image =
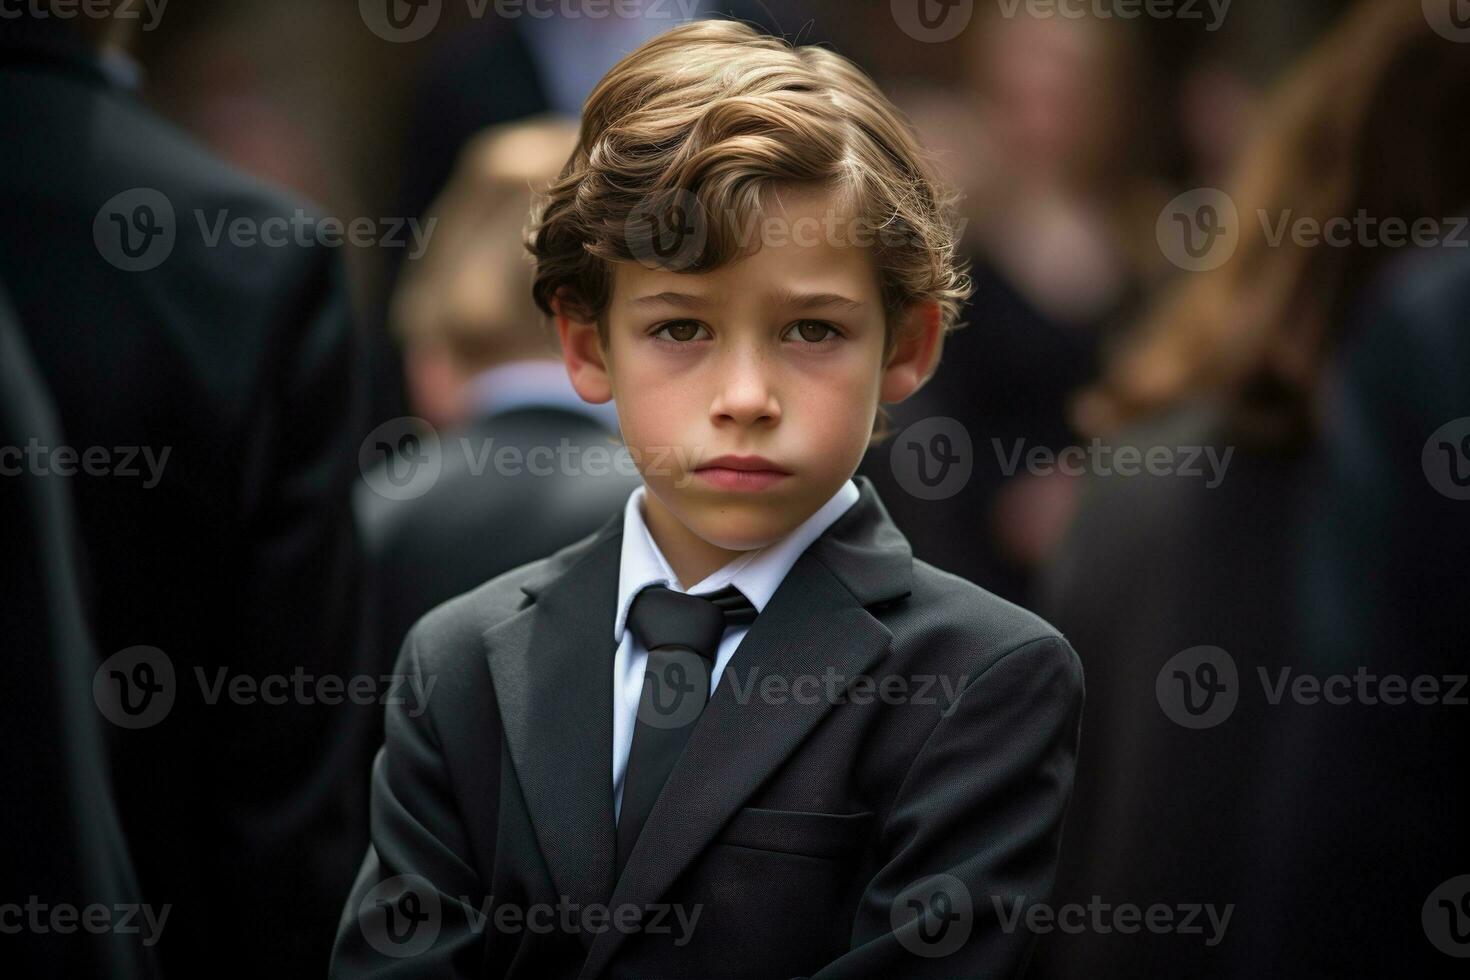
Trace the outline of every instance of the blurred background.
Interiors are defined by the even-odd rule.
[[[734,16],[798,43],[827,44],[865,68],[910,117],[942,173],[964,192],[962,244],[976,289],[931,384],[891,412],[896,433],[862,464],[918,556],[1050,618],[1083,658],[1089,702],[1053,908],[1082,910],[1038,937],[1034,977],[1450,976],[1470,957],[1465,610],[1470,590],[1470,5],[1461,0],[1118,0],[489,2],[442,0],[113,3],[109,19],[37,0],[4,6],[1,82],[6,446],[173,447],[150,494],[118,477],[27,463],[2,475],[7,533],[5,632],[21,639],[6,683],[13,809],[5,896],[99,895],[103,904],[175,902],[156,944],[131,936],[3,930],[21,965],[73,963],[81,975],[320,974],[365,838],[365,777],[380,734],[380,703],[298,703],[286,723],[245,704],[210,713],[180,702],[166,725],[137,724],[124,683],[96,682],[102,660],[143,689],[233,670],[378,678],[390,669],[407,627],[434,604],[589,533],[620,508],[637,477],[618,472],[548,481],[508,478],[439,448],[465,436],[517,447],[613,444],[616,414],[575,398],[530,293],[520,242],[532,186],[552,180],[572,148],[581,101],[620,56],[686,17]],[[341,248],[199,250],[194,211],[253,220],[309,214],[363,225]],[[173,253],[149,266],[161,227]]]

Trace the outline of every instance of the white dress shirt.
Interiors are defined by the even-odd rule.
[[[643,587],[655,583],[686,594],[708,594],[733,584],[759,612],[763,610],[803,551],[860,498],[858,487],[850,478],[824,505],[785,537],[765,547],[746,552],[687,590],[681,589],[675,575],[649,532],[642,513],[647,486],[636,487],[625,506],[619,582],[619,603],[614,625],[614,638],[618,643],[613,670],[613,747],[612,770],[616,819],[620,814],[623,785],[649,653],[626,624],[633,599]],[[723,672],[750,628],[748,624],[728,627],[722,636],[710,680],[712,696]]]

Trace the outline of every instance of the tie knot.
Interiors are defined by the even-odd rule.
[[[728,626],[748,624],[755,619],[756,611],[751,603],[732,585],[704,596],[677,592],[659,584],[642,589],[634,599],[629,611],[628,624],[645,648],[651,651],[666,646],[688,647],[713,663],[724,631]]]

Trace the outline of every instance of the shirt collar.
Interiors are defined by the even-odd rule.
[[[826,503],[785,537],[764,547],[744,553],[687,590],[688,594],[706,594],[733,584],[759,612],[763,610],[801,554],[859,499],[860,491],[849,478]],[[640,590],[652,583],[681,592],[675,575],[647,528],[642,511],[647,485],[640,485],[629,495],[624,514],[617,614],[614,625],[614,639],[621,644],[632,602]]]
[[[583,400],[572,385],[562,361],[549,359],[525,359],[497,365],[478,374],[469,384],[471,410],[478,417],[485,417],[524,407],[555,407],[573,411],[593,419],[613,433],[620,432],[615,403],[611,401],[594,405]]]

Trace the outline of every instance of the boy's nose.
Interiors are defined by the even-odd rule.
[[[724,418],[742,425],[761,423],[773,423],[780,418],[780,408],[774,387],[766,375],[765,367],[758,354],[733,354],[718,369],[718,387],[711,411],[716,420]]]

